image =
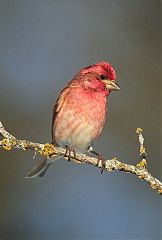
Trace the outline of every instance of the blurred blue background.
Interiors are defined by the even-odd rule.
[[[77,1],[71,0],[66,1],[48,0],[0,0],[0,119],[8,130],[20,139],[27,139],[39,142],[51,142],[50,131],[53,105],[60,91],[79,69],[100,60],[107,60],[116,68],[118,82],[122,90],[118,93],[112,93],[109,99],[108,120],[102,136],[95,144],[96,149],[108,158],[115,156],[120,160],[135,165],[139,160],[137,137],[135,131],[136,127],[143,127],[148,155],[148,166],[153,175],[160,179],[161,171],[160,146],[160,35],[161,28],[160,21],[161,0],[100,0]],[[7,152],[0,149],[0,239],[133,239],[161,239],[161,197],[144,182],[140,181],[136,176],[120,172],[105,173],[101,175],[99,169],[84,164],[78,165],[62,160],[58,161],[50,168],[45,177],[32,180],[23,178],[34,165],[33,152],[29,151],[15,151]]]

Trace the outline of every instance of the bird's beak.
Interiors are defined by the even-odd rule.
[[[117,84],[117,82],[116,84],[114,80],[110,80],[106,79],[105,80],[101,80],[105,83],[107,89],[110,90],[120,90],[120,88]]]

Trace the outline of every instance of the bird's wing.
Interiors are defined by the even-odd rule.
[[[57,100],[55,105],[54,106],[53,111],[52,124],[51,128],[52,138],[52,142],[55,146],[56,145],[55,136],[54,138],[53,130],[53,126],[57,117],[57,116],[65,101],[65,99],[69,91],[69,87],[68,86],[64,88],[61,92]]]

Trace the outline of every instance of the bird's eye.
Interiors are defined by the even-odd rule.
[[[100,75],[101,80],[107,79],[106,78],[106,76],[104,75]]]

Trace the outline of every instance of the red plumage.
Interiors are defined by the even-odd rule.
[[[115,70],[113,68],[109,63],[105,62],[100,62],[90,66],[86,67],[80,70],[80,71],[68,84],[61,92],[56,103],[54,107],[52,125],[52,141],[54,145],[65,147],[72,149],[77,151],[86,152],[91,145],[94,140],[99,137],[103,129],[105,123],[106,115],[106,106],[107,98],[111,90],[119,90],[119,88],[115,82],[116,78]],[[36,171],[38,167],[34,168],[34,175],[32,171],[27,177],[43,176],[49,164],[46,160],[43,171]]]
[[[78,150],[85,152],[91,144],[91,142],[101,134],[102,129],[104,125],[106,113],[106,99],[108,92],[106,91],[102,82],[96,81],[96,75],[91,73],[85,73],[87,74],[77,76],[69,85],[69,86],[62,91],[59,97],[57,104],[54,108],[53,125],[52,129],[53,137],[53,143],[63,147],[68,146],[73,149]],[[87,79],[93,81],[94,81],[94,89],[85,88],[85,86]],[[76,80],[78,82],[72,82]]]

